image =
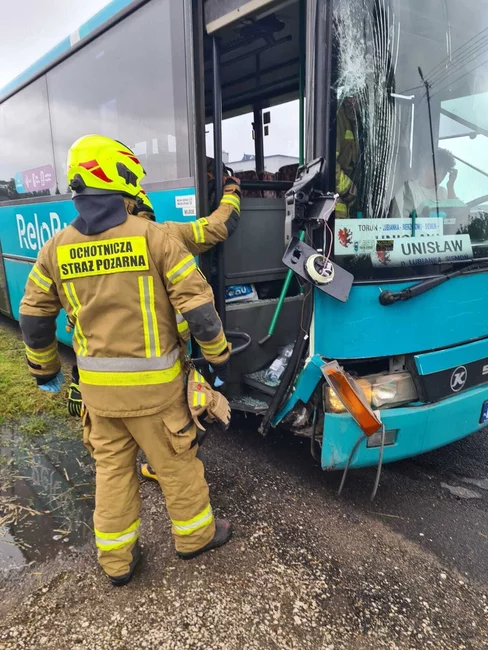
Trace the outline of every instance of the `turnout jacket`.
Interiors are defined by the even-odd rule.
[[[134,204],[120,195],[80,196],[75,201],[79,215],[71,225],[59,232],[43,246],[29,276],[20,309],[20,322],[30,371],[40,384],[45,383],[54,377],[60,369],[55,332],[57,317],[61,308],[65,308],[69,324],[74,328],[73,345],[76,354],[83,400],[89,409],[104,417],[126,417],[148,415],[166,409],[183,390],[183,378],[178,341],[178,328],[184,320],[210,364],[221,364],[229,358],[229,348],[214,303],[212,289],[197,266],[194,255],[225,239],[237,224],[240,207],[240,195],[237,184],[227,182],[220,206],[210,217],[186,224],[156,223],[133,214]]]
[[[238,225],[240,216],[240,202],[241,194],[238,185],[229,177],[224,186],[224,194],[219,207],[208,217],[202,218],[188,223],[168,222],[160,225],[177,239],[195,256],[206,252],[217,244],[222,242],[232,235]],[[189,340],[191,333],[187,322],[179,311],[176,311],[176,320],[179,337],[185,342]],[[141,213],[141,216],[149,217],[148,213]]]

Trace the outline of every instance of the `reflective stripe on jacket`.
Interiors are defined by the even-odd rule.
[[[219,206],[210,216],[187,223],[167,222],[160,225],[176,238],[182,242],[189,252],[196,256],[209,250],[215,245],[224,241],[233,234],[238,225],[240,217],[240,206],[241,194],[238,185],[229,177],[225,183],[223,196]],[[181,313],[177,313],[176,318],[178,333],[180,337],[184,342],[188,341],[191,335],[190,328]]]
[[[71,225],[57,233],[42,249],[27,284],[20,310],[22,328],[31,374],[44,381],[56,374],[60,366],[55,343],[55,320],[61,308],[65,309],[74,329],[73,343],[80,370],[80,386],[85,404],[99,415],[110,417],[148,415],[164,409],[182,389],[183,378],[177,344],[178,328],[175,315],[179,310],[210,364],[223,363],[229,356],[228,345],[215,309],[212,290],[197,265],[193,254],[173,232],[172,224],[160,224],[128,214],[126,221],[106,231],[93,235],[84,235]],[[221,213],[215,227],[222,232],[231,216],[239,207],[234,199],[220,206]],[[212,223],[209,217],[210,229],[204,231],[209,246],[213,245]],[[188,236],[194,237],[192,225],[188,224]]]

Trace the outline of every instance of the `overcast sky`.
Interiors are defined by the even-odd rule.
[[[0,41],[0,89],[64,38],[73,32],[88,19],[111,1],[109,0],[2,0],[3,8],[1,13],[2,31],[2,37]]]

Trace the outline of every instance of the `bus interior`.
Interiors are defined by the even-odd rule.
[[[240,225],[223,247],[223,279],[214,283],[217,304],[225,302],[225,329],[229,332],[246,332],[253,340],[245,352],[232,357],[230,389],[233,408],[256,413],[265,412],[277,385],[265,378],[265,372],[283,346],[293,344],[300,325],[303,303],[303,294],[297,281],[292,281],[272,336],[266,343],[259,344],[267,335],[287,272],[282,260],[285,247],[285,192],[293,186],[299,164],[303,159],[303,74],[304,58],[303,35],[303,3],[288,1],[249,15],[220,29],[216,35],[206,35],[204,43],[206,136],[209,189],[211,200],[216,167],[214,121],[216,101],[222,105],[222,162],[225,172],[240,179],[242,196]],[[219,60],[220,75],[215,73],[215,55]],[[280,140],[279,133],[287,133],[287,141]],[[214,254],[214,275],[219,253]],[[243,159],[237,160],[235,153],[241,154]]]
[[[293,186],[299,164],[303,161],[304,57],[303,37],[304,29],[303,3],[287,1],[264,8],[224,27],[216,34],[206,35],[204,43],[206,136],[208,172],[211,184],[217,167],[213,149],[216,142],[214,124],[216,102],[222,105],[221,145],[225,172],[240,178],[242,197],[240,226],[223,247],[223,286],[217,281],[214,286],[218,305],[220,295],[225,297],[225,331],[247,333],[252,341],[246,352],[232,356],[230,390],[233,408],[257,413],[265,411],[276,390],[276,383],[265,378],[265,372],[282,347],[293,344],[299,327],[303,304],[303,294],[297,281],[293,279],[279,315],[273,335],[265,343],[260,343],[267,335],[287,273],[281,259],[286,248],[285,225],[285,192]],[[215,59],[217,55],[221,74],[215,74]],[[218,253],[213,257],[218,262]]]

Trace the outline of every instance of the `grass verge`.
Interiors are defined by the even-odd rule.
[[[28,418],[26,425],[29,434],[43,433],[46,429],[44,417],[55,417],[60,418],[72,428],[74,418],[68,416],[66,403],[67,383],[59,394],[50,394],[39,390],[34,379],[30,375],[25,358],[24,347],[20,334],[16,329],[2,320],[0,322],[0,423],[4,422],[9,419]],[[71,369],[67,362],[63,368],[65,378],[69,381]]]

